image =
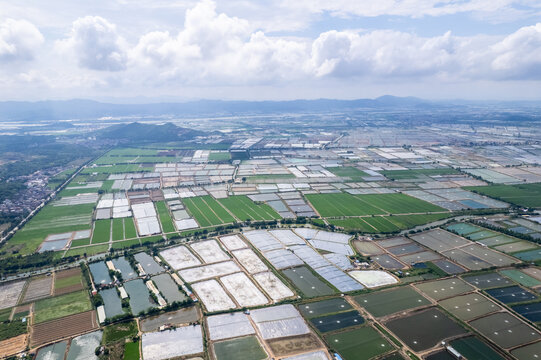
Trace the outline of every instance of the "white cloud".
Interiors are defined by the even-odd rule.
[[[294,1],[284,0],[280,3],[282,7],[313,13],[319,13],[328,12],[334,16],[341,17],[360,16],[365,17],[388,16],[400,16],[416,18],[427,16],[436,16],[451,15],[461,13],[471,13],[494,14],[505,10],[508,16],[523,12],[529,12],[526,10],[519,10],[515,5],[534,7],[536,3],[531,0],[361,0],[298,0]]]
[[[80,67],[96,70],[105,71],[118,71],[126,69],[127,57],[126,50],[123,38],[116,32],[116,26],[99,16],[87,16],[73,21],[70,37],[66,39],[59,41],[57,45],[60,49],[70,51],[76,58]]]
[[[524,27],[495,44],[490,48],[494,55],[494,59],[491,63],[492,67],[496,74],[504,78],[527,79],[541,79],[541,22],[533,26]]]
[[[43,43],[44,42],[44,38],[40,31],[31,23],[25,20],[6,19],[0,23],[0,61],[5,62],[12,62],[33,60],[36,52]]]

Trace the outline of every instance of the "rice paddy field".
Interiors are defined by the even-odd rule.
[[[537,208],[541,207],[541,184],[537,183],[535,184],[502,185],[479,186],[473,187],[466,187],[465,189],[476,192],[519,206]]]
[[[330,194],[312,194],[306,195],[306,197],[322,217],[358,216],[367,215],[402,214],[436,212],[444,212],[447,210],[419,199],[401,193],[387,194],[353,195],[345,193],[332,193]]]
[[[264,220],[268,221],[281,219],[280,215],[276,211],[266,204],[255,203],[246,196],[232,196],[224,199],[219,199],[219,202],[228,210],[235,215],[235,217],[242,221],[250,220],[259,221]]]
[[[17,251],[20,254],[25,255],[33,253],[48,235],[80,230],[86,230],[91,228],[91,221],[94,204],[87,204],[67,206],[55,206],[51,203],[47,205],[24,226],[21,230],[17,231],[3,249],[9,252]]]
[[[435,169],[419,169],[397,170],[390,170],[382,171],[381,174],[390,179],[395,180],[407,180],[420,178],[430,176],[445,175],[449,175],[460,174],[459,171],[452,168],[439,168]]]
[[[434,213],[432,214],[396,215],[390,216],[358,217],[352,217],[341,219],[326,219],[329,223],[338,227],[342,228],[347,231],[354,230],[370,233],[389,233],[411,228],[417,226],[444,219],[452,215],[449,213]]]
[[[89,298],[87,291],[83,290],[60,296],[44,299],[36,302],[34,306],[34,323],[40,323],[74,314],[81,313],[92,309],[92,305]]]
[[[162,230],[165,233],[175,232],[176,230],[173,224],[173,222],[171,216],[167,207],[165,203],[165,201],[159,201],[155,203],[159,218],[161,224]]]
[[[196,197],[183,199],[184,204],[190,213],[196,220],[201,227],[205,227],[235,222],[235,218],[216,200],[210,196],[204,196],[200,197]]]

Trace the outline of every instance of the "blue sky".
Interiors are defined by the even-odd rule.
[[[83,98],[107,100],[150,98],[159,100],[232,99],[364,98],[384,95],[413,96],[435,99],[541,99],[541,2],[537,0],[241,0],[214,1],[210,0],[99,0],[91,2],[80,0],[4,0],[0,10],[0,100],[29,100]]]

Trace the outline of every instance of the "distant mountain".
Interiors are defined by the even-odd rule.
[[[540,107],[540,102],[479,102],[458,100],[448,101],[433,101],[410,97],[396,97],[387,95],[374,99],[340,100],[327,99],[307,100],[275,101],[235,101],[203,100],[179,103],[120,104],[107,103],[88,100],[47,101],[31,102],[20,102],[14,101],[0,102],[0,121],[30,121],[70,119],[95,119],[105,117],[119,117],[148,118],[166,116],[175,116],[179,117],[199,115],[236,115],[299,112],[324,112],[372,109],[427,109],[467,107],[478,105],[491,108],[495,104],[518,107],[523,106],[531,106]]]
[[[314,100],[270,101],[235,101],[203,100],[181,103],[120,104],[105,103],[89,100],[77,100],[26,102],[16,101],[0,102],[0,121],[43,120],[76,119],[94,119],[104,117],[147,117],[167,115],[179,116],[202,115],[211,114],[216,115],[255,114],[293,112],[311,112],[332,111],[371,108],[431,106],[431,102],[411,97],[401,98],[390,96],[385,96],[375,99],[343,100],[322,99]]]
[[[171,123],[167,123],[162,125],[157,125],[145,124],[134,122],[135,123],[113,125],[95,132],[92,135],[99,139],[116,140],[123,142],[166,142],[192,139],[196,136],[204,135],[203,132],[193,130],[179,127]]]

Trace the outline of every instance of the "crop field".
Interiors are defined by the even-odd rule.
[[[48,235],[73,231],[90,229],[91,220],[94,204],[88,204],[68,206],[55,206],[48,204],[24,226],[21,230],[16,232],[14,236],[7,243],[4,250],[9,251],[18,251],[22,255],[33,253]]]
[[[366,173],[354,167],[350,166],[343,166],[339,167],[331,167],[327,168],[327,170],[340,177],[349,177],[351,181],[363,181],[363,177],[366,177],[371,176]]]
[[[26,333],[27,329],[27,322],[23,322],[19,320],[13,320],[15,321],[9,322],[0,323],[0,341]]]
[[[416,290],[409,286],[402,286],[394,289],[376,292],[355,296],[354,300],[371,314],[376,317],[380,317],[423,306],[429,305],[430,301],[416,291]]]
[[[73,249],[68,250],[65,254],[65,256],[82,256],[85,254],[88,256],[106,252],[108,249],[108,245],[106,244],[101,244],[103,245],[99,245],[84,247]]]
[[[284,270],[283,273],[306,297],[311,297],[329,295],[333,294],[334,290],[317,277],[305,266],[301,266],[296,268]]]
[[[0,285],[0,310],[3,309],[12,307],[16,305],[26,282],[27,281],[17,281],[4,284]]]
[[[395,180],[413,179],[420,178],[427,176],[445,175],[449,175],[460,174],[459,171],[452,168],[441,168],[437,169],[420,169],[398,170],[386,170],[381,172],[381,174],[390,179]]]
[[[344,360],[367,360],[382,354],[389,352],[393,349],[392,345],[386,340],[373,328],[369,326],[340,332],[325,336],[325,339],[330,348],[338,352]]]
[[[519,206],[537,208],[541,207],[541,186],[540,182],[535,184],[502,185],[479,186],[473,187],[466,187],[465,189],[476,192]]]
[[[25,294],[23,298],[23,302],[30,302],[51,296],[52,290],[53,280],[52,276],[48,276],[50,277],[38,278],[32,279],[29,283],[26,289]]]
[[[145,172],[149,172],[153,171],[153,167],[143,167],[139,164],[117,164],[119,165],[105,166],[89,167],[82,170],[80,174],[84,175],[89,174],[117,174],[126,173]]]
[[[111,220],[107,219],[103,220],[99,220],[95,221],[94,226],[92,237],[92,244],[107,243],[109,242],[111,234]]]
[[[31,346],[35,346],[67,337],[72,336],[93,330],[98,328],[95,311],[88,311],[86,312],[80,313],[60,318],[50,321],[38,324],[32,326]]]
[[[229,152],[218,152],[214,151],[209,154],[208,160],[211,161],[227,161],[231,159],[231,156]]]
[[[421,214],[403,215],[385,216],[363,217],[353,217],[342,219],[328,219],[329,223],[342,228],[347,231],[354,230],[369,233],[376,233],[395,232],[401,230],[408,229],[420,225],[444,219],[452,215],[449,213],[433,213],[431,214]]]
[[[398,318],[390,321],[385,324],[387,328],[393,332],[397,337],[401,339],[414,351],[422,351],[433,347],[437,345],[445,339],[466,333],[466,330],[438,309],[432,308],[427,310],[404,317]],[[418,326],[418,324],[423,324],[423,326]]]
[[[255,203],[246,196],[233,196],[219,200],[219,202],[239,219],[239,220],[244,221],[248,219],[258,221],[264,220],[268,221],[273,220],[277,220],[281,218],[279,214],[267,204],[263,204]]]
[[[59,318],[66,317],[70,315],[87,311],[93,309],[90,300],[86,291],[80,291],[55,297],[41,300],[35,303],[34,323],[40,323]]]
[[[106,326],[104,329],[103,338],[103,343],[107,344],[115,342],[122,339],[136,335],[138,331],[137,325],[136,321],[128,321],[126,322],[122,322]]]
[[[257,337],[253,336],[248,336],[240,338],[213,343],[214,353],[217,360],[234,360],[238,359],[238,354],[243,354],[243,357],[248,359],[259,360],[267,359],[267,355],[263,349]]]
[[[535,341],[541,339],[541,335],[535,330],[524,323],[515,317],[508,313],[497,313],[472,321],[468,324],[502,348],[506,349]]]
[[[175,232],[176,230],[173,224],[173,222],[171,216],[167,207],[165,203],[165,201],[159,201],[155,203],[159,218],[162,228],[163,232],[166,233]]]
[[[124,219],[122,218],[118,218],[111,220],[113,221],[112,226],[112,240],[114,241],[121,240],[125,239],[124,230]]]
[[[26,334],[21,334],[21,335],[0,341],[0,354],[7,357],[18,353],[22,351],[27,347],[26,342],[28,335]]]
[[[196,220],[201,227],[205,227],[236,222],[233,217],[220,203],[210,196],[204,196],[200,197],[184,198],[183,202],[189,212]]]
[[[371,204],[361,200],[359,197],[345,193],[334,193],[330,194],[307,194],[306,198],[313,206],[322,217],[358,216],[365,215],[378,215],[385,214],[385,211]]]

